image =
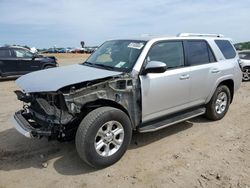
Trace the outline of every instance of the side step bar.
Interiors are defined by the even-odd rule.
[[[195,117],[205,114],[206,110],[203,106],[202,108],[188,110],[167,116],[161,118],[157,120],[151,121],[141,125],[138,127],[138,131],[142,133],[149,132],[153,132],[169,126],[175,124],[182,122]]]

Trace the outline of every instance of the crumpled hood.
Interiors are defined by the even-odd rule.
[[[83,82],[88,81],[114,76],[121,74],[121,72],[118,72],[101,69],[87,66],[81,65],[76,64],[76,65],[65,66],[38,71],[30,73],[20,77],[20,78],[16,80],[16,84],[23,90],[28,93],[33,92],[49,92],[56,91],[63,87]]]

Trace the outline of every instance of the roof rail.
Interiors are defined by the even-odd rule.
[[[176,37],[187,37],[191,36],[202,37],[219,37],[220,38],[225,36],[221,34],[209,34],[195,33],[180,33],[176,35],[178,36]]]

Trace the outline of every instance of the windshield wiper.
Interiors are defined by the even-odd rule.
[[[93,63],[85,61],[85,62],[82,63],[82,65],[86,64],[91,65],[95,65]]]
[[[91,66],[94,67],[101,67],[106,69],[113,70],[116,68],[114,67],[102,64],[87,62],[87,61],[83,63],[82,64],[82,65],[86,64]]]
[[[112,69],[112,71],[115,67],[110,66],[102,64],[92,64],[97,66],[100,67],[107,68],[108,69]]]

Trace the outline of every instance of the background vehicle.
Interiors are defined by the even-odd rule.
[[[239,52],[239,56],[241,60],[241,64],[243,75],[243,77],[242,77],[244,81],[249,81],[250,79],[250,52],[249,50],[247,51],[243,51]]]
[[[132,130],[136,130],[142,133],[155,131],[200,115],[204,115],[211,120],[218,120],[223,118],[227,112],[235,91],[239,89],[242,78],[242,74],[239,63],[239,58],[230,40],[219,35],[207,34],[193,34],[186,33],[173,37],[161,37],[138,39],[111,40],[104,43],[82,64],[35,72],[19,78],[16,82],[22,91],[16,91],[18,99],[26,103],[25,108],[15,113],[13,117],[13,122],[17,130],[22,134],[28,137],[47,137],[57,139],[61,141],[76,138],[76,148],[80,157],[88,164],[95,167],[104,167],[113,164],[123,156],[131,140]]]
[[[31,53],[27,48],[24,48],[16,46],[9,46],[7,47],[1,47],[0,50],[0,78],[5,77],[14,76],[14,77],[26,74],[27,73],[39,70],[44,69],[55,67],[57,66],[57,63],[55,57],[44,57],[41,55]]]

